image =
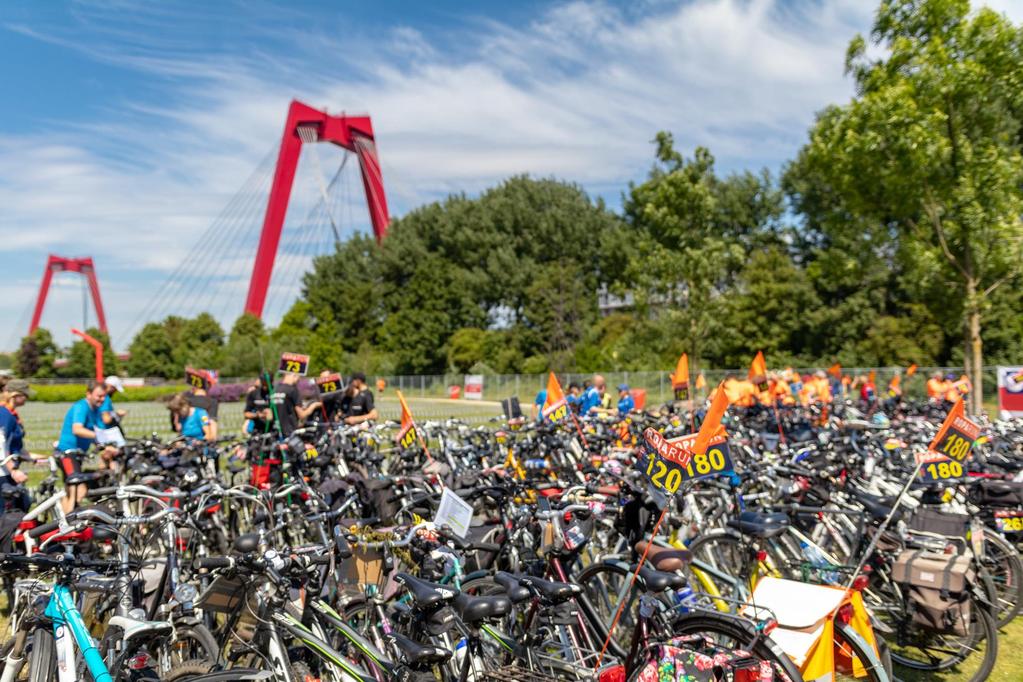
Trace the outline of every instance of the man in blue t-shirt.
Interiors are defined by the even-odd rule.
[[[584,391],[580,399],[579,405],[580,407],[579,411],[581,415],[585,416],[589,415],[601,406],[601,393],[605,383],[604,377],[600,375],[594,375],[592,385]]]
[[[617,409],[618,415],[622,417],[627,415],[635,409],[635,402],[632,396],[628,384],[621,384],[617,387],[619,394],[619,399],[617,405]]]
[[[59,440],[54,455],[60,460],[65,482],[69,476],[83,472],[81,458],[96,439],[96,429],[103,428],[100,407],[107,395],[105,385],[90,380],[85,397],[72,404],[65,416]],[[87,486],[84,483],[66,487],[67,496],[62,502],[65,513],[69,513],[85,495]],[[106,469],[115,451],[108,448],[100,459],[100,468]],[[82,452],[70,452],[77,450]]]
[[[532,408],[532,418],[536,421],[542,421],[542,410],[547,398],[547,391],[545,387],[539,391],[536,396]]]

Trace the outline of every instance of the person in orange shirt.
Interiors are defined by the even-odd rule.
[[[945,391],[944,396],[944,400],[953,404],[963,397],[969,392],[969,379],[964,375],[959,380],[955,380],[954,374],[948,374],[944,383]]]
[[[765,404],[771,404],[788,406],[796,404],[790,385],[782,375],[773,372],[768,375],[770,386],[769,394],[770,398],[770,402]]]
[[[928,399],[937,402],[942,400],[947,392],[948,388],[940,372],[934,372],[926,384]]]
[[[831,386],[826,373],[822,370],[818,370],[815,374],[813,381],[815,385],[816,401],[823,403],[832,403],[832,396]]]
[[[804,375],[802,378],[802,387],[799,391],[798,395],[800,404],[805,407],[810,406],[816,399],[817,384],[810,375]]]
[[[735,404],[740,407],[750,407],[755,406],[758,392],[753,383],[748,380],[737,380],[736,383],[738,398]]]
[[[728,397],[729,404],[737,404],[737,403],[741,397],[741,388],[738,381],[734,375],[731,374],[726,376],[724,381],[722,387]]]

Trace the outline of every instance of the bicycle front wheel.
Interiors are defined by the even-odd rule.
[[[840,677],[856,678],[854,662],[856,660],[866,673],[866,678],[875,682],[890,682],[891,678],[889,673],[880,657],[863,637],[848,624],[836,622],[834,636],[836,656],[836,673]]]
[[[793,682],[802,680],[801,673],[795,664],[774,641],[758,632],[753,623],[740,617],[708,611],[698,610],[682,616],[673,623],[674,635],[700,635],[719,648],[731,650],[738,649],[746,651],[758,658],[771,664],[775,669],[785,673]]]

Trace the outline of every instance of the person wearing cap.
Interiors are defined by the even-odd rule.
[[[127,414],[127,410],[119,409],[115,410],[110,397],[116,392],[121,394],[125,391],[123,382],[117,375],[111,375],[104,380],[104,387],[106,392],[106,396],[99,409],[100,414],[103,424],[107,427],[119,426],[120,420]]]
[[[635,402],[630,392],[629,386],[623,383],[617,386],[618,393],[617,412],[619,416],[624,416],[632,412],[635,408]]]
[[[361,372],[354,372],[351,376],[348,393],[342,401],[341,406],[344,416],[343,420],[345,424],[354,425],[378,419],[378,412],[375,407],[373,394],[368,388],[365,374]]]
[[[0,506],[6,510],[5,500],[10,500],[10,506],[27,512],[30,504],[29,493],[21,486],[27,479],[27,475],[19,469],[20,456],[24,454],[24,441],[25,429],[16,409],[25,404],[30,396],[31,390],[27,381],[23,379],[10,379],[0,394],[0,457],[5,458],[12,456],[0,469],[0,492],[4,493],[0,498]],[[18,490],[17,494],[11,495],[5,494],[12,488]]]

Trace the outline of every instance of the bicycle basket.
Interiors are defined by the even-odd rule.
[[[909,520],[908,526],[911,531],[924,532],[954,538],[966,538],[970,527],[970,516],[966,514],[960,514],[922,507],[917,509]]]
[[[915,550],[906,550],[898,556],[892,567],[892,579],[904,586],[908,602],[907,607],[914,622],[924,628],[938,632],[946,632],[961,636],[968,635],[971,619],[970,585],[976,580],[976,572],[969,557],[962,555],[952,555]]]

